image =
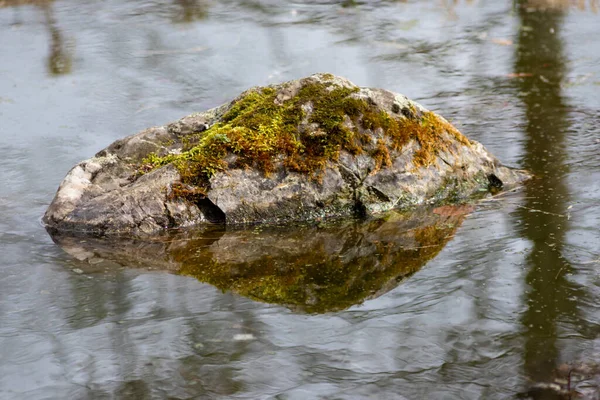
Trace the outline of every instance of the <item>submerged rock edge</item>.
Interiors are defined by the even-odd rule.
[[[362,214],[376,214],[394,208],[404,208],[432,202],[460,202],[491,187],[512,188],[530,177],[526,172],[505,167],[479,143],[447,131],[455,129],[447,121],[401,95],[381,89],[360,88],[345,79],[328,74],[317,74],[309,77],[272,86],[276,102],[289,102],[304,84],[322,84],[329,88],[352,88],[352,96],[368,103],[370,108],[400,121],[414,117],[411,113],[434,115],[446,125],[435,136],[447,144],[436,152],[434,161],[426,165],[415,165],[415,154],[424,147],[414,138],[396,150],[391,149],[385,166],[372,155],[377,153],[376,146],[386,139],[386,132],[378,126],[365,127],[361,116],[353,120],[346,115],[343,122],[362,135],[365,151],[354,155],[342,148],[335,158],[325,160],[321,176],[316,180],[307,174],[291,171],[280,162],[275,163],[268,176],[255,167],[231,168],[216,172],[210,178],[210,187],[202,197],[173,196],[174,188],[179,188],[182,181],[181,169],[172,163],[153,169],[140,176],[140,169],[151,154],[160,157],[180,154],[186,150],[187,142],[199,138],[222,120],[223,116],[249,94],[262,88],[250,89],[231,102],[204,112],[192,114],[166,126],[154,127],[116,141],[93,157],[78,164],[67,174],[43,218],[47,228],[60,231],[74,231],[94,233],[148,235],[167,229],[214,223],[240,224],[251,223],[285,223]],[[309,135],[323,135],[322,128],[307,120],[301,128]],[[229,164],[235,164],[236,154],[227,154]]]

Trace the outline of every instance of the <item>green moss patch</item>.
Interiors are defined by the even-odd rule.
[[[442,132],[447,132],[466,145],[469,141],[447,122],[430,112],[419,113],[414,107],[406,116],[392,116],[367,100],[352,95],[360,89],[341,87],[329,82],[307,82],[300,89],[296,96],[280,104],[277,100],[277,90],[273,86],[251,90],[233,104],[218,122],[203,132],[187,138],[182,152],[160,157],[153,154],[144,159],[140,172],[145,172],[172,163],[181,173],[181,186],[174,189],[172,195],[177,197],[192,198],[205,195],[210,187],[209,179],[218,172],[231,168],[256,168],[268,176],[280,165],[290,172],[304,173],[316,180],[320,179],[328,161],[336,161],[343,150],[355,156],[367,152],[376,162],[375,172],[392,165],[393,153],[399,150],[411,140],[416,140],[422,147],[415,153],[414,162],[416,167],[434,164],[438,151],[450,149],[448,141],[443,139]]]

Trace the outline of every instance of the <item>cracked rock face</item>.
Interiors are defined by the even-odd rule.
[[[166,229],[210,224],[285,223],[359,214],[366,215],[423,204],[464,202],[476,194],[513,187],[530,177],[526,172],[505,167],[479,143],[467,139],[446,121],[403,96],[382,89],[360,88],[345,79],[327,74],[316,75],[270,87],[250,89],[230,103],[205,112],[193,114],[166,126],[154,127],[117,141],[91,158],[73,167],[61,184],[42,221],[52,230],[110,234],[119,233],[138,235],[154,234]],[[289,120],[289,110],[297,110],[298,122],[285,126],[287,135],[296,141],[293,155],[286,146],[279,155],[271,149],[260,156],[263,163],[248,161],[248,150],[235,141],[241,126],[234,117],[241,113],[244,119],[261,112],[260,107],[244,111],[235,109],[250,94],[258,96],[266,93],[272,96],[267,99],[274,110],[287,107],[288,114],[281,114]],[[320,117],[318,104],[327,104],[308,97],[300,97],[306,87],[321,87],[332,96],[342,90],[352,107],[336,110],[337,126]],[[225,144],[220,148],[218,169],[202,165],[197,156],[211,146],[197,147],[217,137]],[[308,173],[291,161],[307,156],[310,143],[322,144],[327,151],[313,150],[320,158],[322,169]],[[263,130],[275,136],[274,142],[281,141],[276,129],[265,129],[264,125],[243,127],[246,135]],[[202,186],[186,174],[192,167],[205,172]],[[346,135],[343,142],[328,142],[341,130]],[[268,172],[263,166],[265,154],[270,156]]]

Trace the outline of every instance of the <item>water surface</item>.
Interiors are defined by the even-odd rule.
[[[559,8],[542,11],[522,1],[287,1],[256,0],[34,1],[0,0],[0,377],[0,399],[162,399],[240,398],[323,399],[506,399],[526,392],[532,381],[551,381],[555,369],[565,362],[598,360],[600,349],[600,95],[600,21],[591,0],[584,9]],[[380,292],[371,287],[351,303],[309,310],[313,297],[300,297],[299,305],[265,301],[240,290],[201,282],[190,268],[184,276],[167,272],[151,263],[113,263],[93,257],[76,257],[56,246],[39,221],[69,167],[125,135],[221,104],[247,88],[296,78],[316,72],[338,73],[363,86],[376,86],[403,93],[453,121],[466,135],[483,143],[506,164],[531,170],[538,177],[518,193],[483,202],[468,216],[453,224],[431,256],[405,274],[393,257],[385,264],[397,269]],[[362,250],[369,248],[349,233],[365,228],[325,228]],[[364,265],[375,266],[381,252],[365,253]],[[300,241],[302,231],[276,233]],[[253,237],[273,238],[258,230]],[[534,398],[556,398],[545,392]]]

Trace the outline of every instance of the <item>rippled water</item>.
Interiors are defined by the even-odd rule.
[[[553,380],[556,368],[569,361],[600,360],[600,75],[600,16],[594,13],[595,0],[577,8],[541,11],[520,1],[280,1],[260,0],[34,1],[0,0],[0,349],[0,399],[189,399],[194,398],[361,399],[503,399],[525,394],[532,382]],[[192,267],[168,273],[154,262],[111,262],[111,255],[88,257],[61,250],[44,230],[39,220],[68,168],[125,135],[221,104],[248,87],[292,79],[321,71],[343,75],[359,85],[381,87],[402,93],[449,118],[468,136],[481,142],[507,164],[531,170],[537,178],[520,192],[482,202],[467,218],[459,217],[420,266],[403,271],[394,257],[403,251],[393,246],[385,264],[374,244],[402,236],[387,225],[348,227],[333,224],[320,230],[232,233],[219,234],[218,243],[241,234],[248,241],[303,243],[302,236],[322,241],[325,257],[361,248],[361,269],[348,257],[346,275],[291,275],[281,279],[300,277],[301,297],[262,297],[242,280],[231,286]],[[338,288],[364,288],[353,303],[318,308],[321,293],[336,295]],[[378,285],[360,286],[366,276]],[[547,391],[531,398],[555,398]],[[310,270],[309,261],[294,267]],[[398,269],[385,276],[384,266]],[[246,248],[250,258],[258,247]],[[425,244],[409,235],[410,243]],[[251,278],[264,276],[261,268]],[[195,260],[207,260],[201,251]]]

